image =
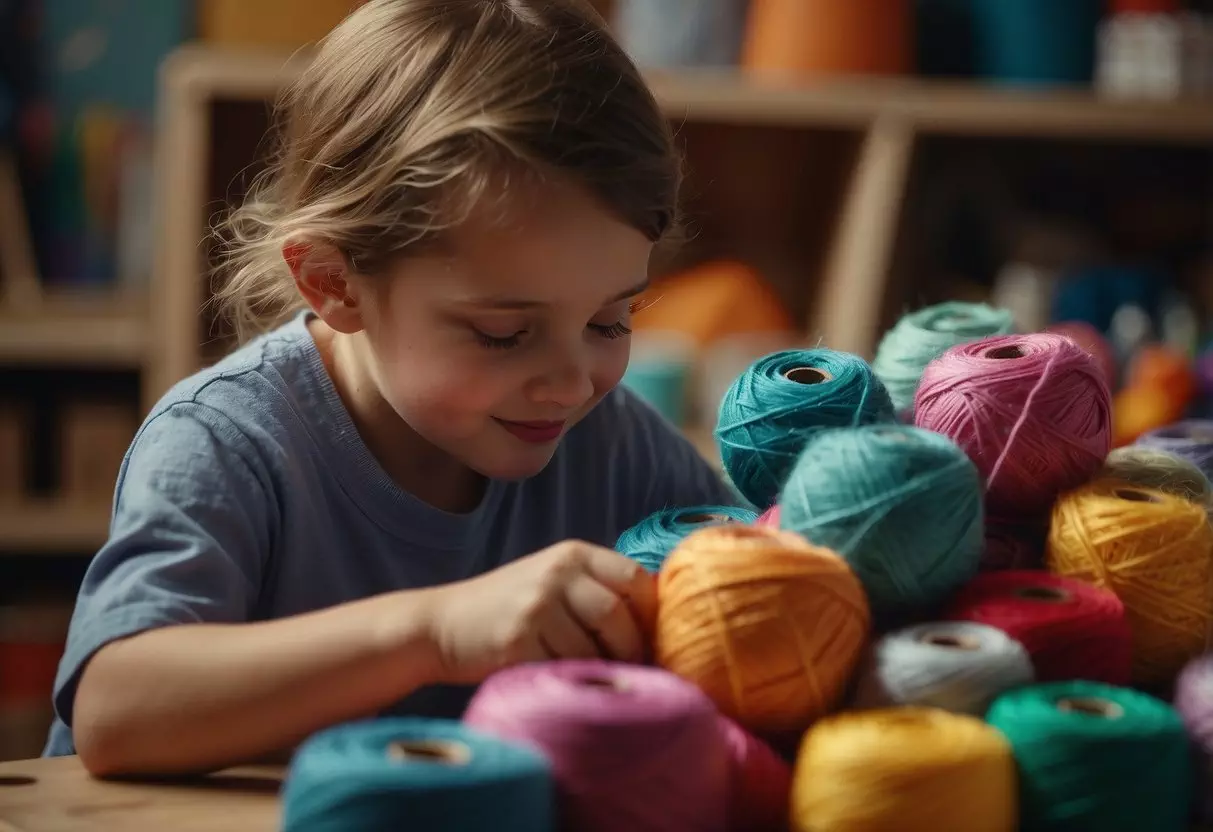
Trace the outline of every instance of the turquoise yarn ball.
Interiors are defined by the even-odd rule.
[[[872,366],[877,376],[885,385],[897,411],[902,412],[913,407],[915,393],[925,367],[953,346],[994,335],[1013,334],[1014,323],[1011,311],[985,304],[958,302],[944,302],[905,315],[885,334],[878,346]]]
[[[975,576],[978,570],[983,544],[983,483],[975,466],[960,447],[940,434],[905,425],[876,425],[822,432],[807,444],[780,496],[782,526],[838,553],[848,562],[866,590],[876,620],[892,622],[935,605]]]
[[[729,506],[695,506],[657,512],[622,533],[616,542],[615,549],[642,565],[647,570],[654,573],[658,572],[670,552],[689,534],[706,526],[734,523],[751,524],[757,520],[757,513],[744,508]]]
[[[721,402],[715,434],[724,469],[742,496],[761,511],[774,504],[801,450],[813,435],[825,429],[895,421],[895,411],[887,391],[867,363],[856,355],[825,349],[780,351],[761,358],[736,379]]]
[[[1194,827],[1190,820],[1194,781],[1191,748],[1181,717],[1168,703],[1140,691],[1087,681],[1064,681],[1028,686],[1001,694],[986,713],[986,721],[1005,735],[1012,748],[1019,774],[1021,829],[1045,832],[1079,830],[1185,832]]]

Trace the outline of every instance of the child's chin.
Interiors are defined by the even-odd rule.
[[[553,444],[549,446],[542,446],[520,452],[514,451],[475,467],[484,476],[498,480],[521,480],[530,478],[542,472],[551,461],[557,446]]]

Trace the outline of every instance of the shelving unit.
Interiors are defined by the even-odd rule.
[[[0,307],[0,363],[40,366],[74,365],[139,369],[147,359],[150,346],[146,300],[139,297],[50,297],[27,311]]]

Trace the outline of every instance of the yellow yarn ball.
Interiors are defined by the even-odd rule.
[[[907,707],[841,713],[818,722],[805,734],[796,761],[791,801],[792,832],[976,832],[1012,832],[1018,821],[1017,773],[1010,745],[998,731],[976,717],[931,708]]]
[[[1169,682],[1187,661],[1205,651],[1213,618],[1213,529],[1204,506],[1160,490],[1144,488],[1123,481],[1101,479],[1061,496],[1054,506],[1045,559],[1049,570],[1111,590],[1123,602],[1133,638],[1133,682],[1140,684]]]

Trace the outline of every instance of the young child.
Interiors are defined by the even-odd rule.
[[[93,774],[193,772],[277,754],[329,724],[389,712],[458,717],[475,682],[511,663],[560,657],[642,659],[656,599],[653,578],[609,548],[623,529],[667,506],[733,502],[733,496],[686,439],[617,385],[629,358],[629,314],[646,288],[650,253],[673,226],[680,171],[669,128],[635,69],[585,0],[370,0],[331,33],[286,99],[282,148],[254,194],[228,221],[230,277],[220,295],[241,321],[269,329],[216,365],[178,384],[149,414],[127,455],[117,486],[110,537],[85,576],[53,695],[57,716],[45,754],[77,754]]]

